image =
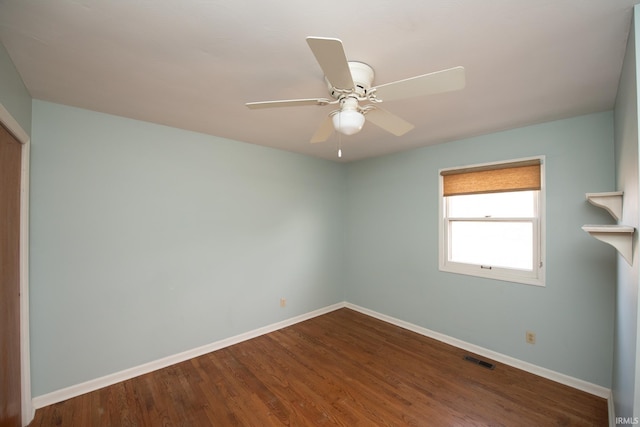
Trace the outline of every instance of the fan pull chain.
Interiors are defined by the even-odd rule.
[[[341,132],[336,132],[338,136],[338,140],[337,151],[338,158],[342,158],[341,141]],[[339,115],[339,119],[340,121],[340,117]]]

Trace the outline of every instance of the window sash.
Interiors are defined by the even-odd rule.
[[[485,218],[531,218],[536,216],[536,196],[533,191],[519,191],[515,192],[488,193],[469,195],[460,195],[446,197],[449,217],[472,218],[484,219]]]
[[[479,267],[485,269],[499,269],[510,270],[513,272],[522,272],[526,277],[538,267],[539,263],[539,255],[536,250],[538,242],[538,222],[537,218],[446,218],[447,224],[448,238],[446,243],[447,263],[464,264]],[[454,239],[454,223],[474,223],[472,222],[487,224],[491,223],[496,224],[515,224],[519,223],[531,225],[530,236],[531,240],[530,245],[526,248],[530,251],[529,268],[523,268],[514,266],[502,265],[498,262],[493,263],[485,260],[489,258],[484,257],[485,261],[480,262],[456,260],[454,258],[454,249],[453,245]]]

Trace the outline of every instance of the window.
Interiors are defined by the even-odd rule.
[[[450,272],[543,286],[543,252],[542,183],[543,171],[542,157],[501,163],[441,170],[440,258],[440,270]]]

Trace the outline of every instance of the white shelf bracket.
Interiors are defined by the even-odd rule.
[[[634,227],[619,225],[585,225],[581,228],[593,237],[614,247],[619,252],[629,265],[632,265],[633,259],[633,236],[635,231]]]
[[[586,199],[592,204],[606,210],[616,221],[620,220],[622,214],[623,192],[618,192],[590,193],[586,193]]]

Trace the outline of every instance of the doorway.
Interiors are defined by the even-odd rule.
[[[21,212],[22,145],[4,126],[0,127],[0,294],[0,427],[18,427],[22,425],[22,377],[20,308],[21,304],[20,294]]]

